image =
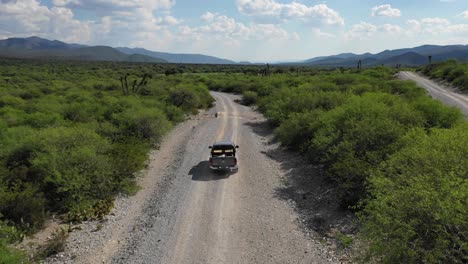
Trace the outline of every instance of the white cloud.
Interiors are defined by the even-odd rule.
[[[312,23],[318,23],[326,25],[344,25],[344,19],[340,16],[338,12],[330,8],[324,4],[320,4],[312,6],[307,6],[303,4],[296,2],[285,4],[277,2],[274,0],[237,0],[238,9],[242,14],[257,18],[262,21],[268,21],[278,23],[288,20],[295,19],[299,19],[305,22]]]
[[[468,10],[463,12],[459,15],[461,16],[465,19],[468,19]]]
[[[3,37],[22,36],[29,36],[33,35],[73,42],[87,42],[91,37],[91,29],[92,23],[80,21],[74,18],[74,15],[71,9],[60,7],[55,7],[49,8],[40,4],[37,0],[25,0],[21,1],[16,1],[0,2],[0,31],[14,31],[10,34]]]
[[[353,25],[350,31],[349,31],[345,34],[345,38],[350,39],[363,39],[369,37],[371,37],[378,29],[378,27],[372,24],[365,22],[361,22],[358,24]]]
[[[345,38],[349,40],[361,39],[359,40],[367,39],[375,37],[381,37],[398,36],[403,34],[404,30],[400,26],[392,24],[375,25],[365,22],[361,22],[358,24],[354,24],[351,30],[345,33]]]
[[[312,29],[312,33],[315,37],[322,38],[335,38],[336,36],[336,35],[325,32],[324,33],[321,29],[317,28],[313,28],[315,29]]]
[[[402,33],[403,33],[403,29],[400,26],[392,24],[384,24],[378,27],[379,31],[385,33],[393,35],[398,35]]]
[[[145,9],[149,10],[164,9],[168,9],[172,8],[175,4],[175,0],[53,0],[52,3],[57,6],[65,6],[71,8],[78,8],[94,10],[94,11],[107,13],[109,12],[126,10],[128,11],[132,10]]]
[[[254,24],[246,25],[237,21],[233,18],[227,16],[210,13],[207,13],[201,17],[207,24],[199,27],[179,26],[179,34],[184,38],[190,38],[198,40],[206,38],[227,41],[236,41],[234,42],[253,40],[298,40],[299,38],[298,33],[290,33],[275,24]]]
[[[206,22],[212,22],[216,15],[216,14],[209,12],[207,12],[201,16],[201,19]]]
[[[435,39],[439,39],[439,43],[456,43],[448,41],[444,42],[444,40],[451,39],[451,40],[460,39],[466,40],[466,36],[468,35],[468,24],[453,24],[447,19],[435,17],[436,18],[425,18],[418,20],[408,20],[405,28],[394,24],[390,24],[376,25],[365,22],[353,25],[351,29],[343,35],[346,40],[365,40],[382,41],[382,43],[396,39],[403,41],[416,40],[418,43],[423,40],[425,41],[434,40],[432,43],[436,43]]]
[[[170,26],[178,25],[183,21],[181,20],[180,20],[170,15],[168,15],[158,21],[160,21],[159,24],[164,25],[172,25]]]
[[[390,4],[386,4],[384,5],[376,6],[372,8],[371,15],[374,16],[378,16],[395,17],[399,17],[401,16],[401,12],[399,9],[393,8],[392,8]]]
[[[80,4],[80,0],[52,0],[52,3],[56,6],[64,6],[68,5],[73,4],[77,5]]]
[[[425,34],[434,35],[453,35],[464,34],[468,34],[468,24],[452,24],[449,20],[442,18],[434,17],[436,18],[424,18],[420,20],[408,20],[407,23],[409,25],[408,34],[416,35],[415,34],[421,35]]]
[[[34,35],[46,38],[78,43],[120,46],[132,44],[150,42],[151,47],[168,47],[175,38],[167,28],[180,25],[183,21],[170,14],[170,8],[175,4],[175,0],[132,0],[128,1],[118,0],[53,0],[53,7],[48,7],[37,0],[24,0],[20,1],[0,1],[0,38],[17,37],[24,37]],[[91,12],[97,17],[92,20],[78,20],[74,15],[78,10],[84,12]]]

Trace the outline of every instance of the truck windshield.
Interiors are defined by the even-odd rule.
[[[218,146],[213,146],[212,152],[212,156],[223,156],[221,155],[230,156],[234,156],[235,152],[235,148],[233,146],[227,145],[216,145]]]

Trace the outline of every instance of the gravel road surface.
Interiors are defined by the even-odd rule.
[[[65,252],[47,260],[46,263],[268,263],[339,263],[338,258],[299,227],[297,213],[288,201],[278,198],[276,192],[282,185],[282,178],[289,172],[281,169],[281,164],[266,155],[267,139],[254,131],[255,125],[265,121],[264,117],[250,108],[235,103],[236,95],[212,92],[217,101],[215,107],[180,125],[166,138],[160,149],[152,154],[149,167],[140,183],[143,188],[135,197],[117,199],[115,208],[103,223],[85,223],[79,231],[72,232]],[[239,171],[230,173],[220,173],[211,171],[208,166],[209,146],[217,140],[231,140],[240,146],[238,151]]]
[[[467,119],[468,117],[468,95],[457,93],[449,88],[448,87],[444,87],[416,73],[412,72],[400,72],[398,77],[404,80],[411,80],[415,81],[418,85],[427,90],[432,97],[439,100],[448,105],[457,107],[461,109]]]

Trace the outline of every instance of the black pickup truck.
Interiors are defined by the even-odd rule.
[[[221,142],[217,142],[208,148],[212,149],[211,150],[211,154],[209,160],[209,164],[211,169],[218,170],[238,170],[238,164],[236,156],[236,152],[239,147],[232,142],[228,141],[223,141]]]

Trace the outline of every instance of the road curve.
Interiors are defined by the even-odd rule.
[[[308,238],[297,225],[297,215],[287,202],[275,196],[275,189],[281,186],[281,172],[277,163],[260,152],[264,146],[261,136],[253,133],[253,125],[264,120],[260,114],[247,107],[235,103],[236,96],[214,92],[212,94],[216,99],[216,106],[205,114],[205,118],[193,127],[188,140],[179,142],[183,148],[170,169],[152,168],[152,173],[162,173],[170,178],[170,185],[162,191],[155,192],[135,218],[142,220],[127,232],[120,235],[121,243],[112,249],[106,258],[98,259],[103,263],[270,263],[330,263],[329,257],[320,250],[321,244]],[[234,173],[214,173],[208,168],[209,146],[216,140],[232,140],[241,147],[238,152],[239,170]]]
[[[425,78],[418,74],[413,72],[409,72],[405,71],[399,73],[399,78],[405,80],[410,80],[414,81],[421,87],[426,89],[433,98],[439,100],[448,105],[458,107],[464,114],[467,119],[468,117],[468,97],[467,95],[454,92],[442,87],[434,82]]]

